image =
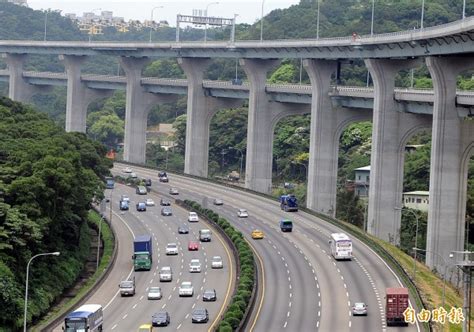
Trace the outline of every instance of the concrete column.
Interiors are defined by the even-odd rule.
[[[106,90],[88,89],[86,85],[81,80],[81,67],[86,57],[84,56],[64,55],[60,55],[59,59],[64,63],[68,81],[67,82],[66,120],[65,129],[68,132],[86,132],[86,128],[87,110],[90,103],[95,99],[108,97],[112,94],[112,90]]]
[[[307,207],[313,210],[335,216],[336,198],[337,168],[339,137],[336,137],[337,125],[336,112],[333,111],[329,95],[331,76],[333,72],[337,69],[337,61],[323,60],[304,60],[304,66],[310,79],[312,87],[311,119],[310,132],[310,143],[307,192]]]
[[[41,87],[32,85],[25,81],[23,77],[24,66],[27,56],[26,54],[5,54],[4,57],[10,74],[9,83],[9,98],[15,101],[22,102],[26,103],[30,101],[31,97],[38,92],[49,91],[51,87]]]
[[[456,109],[456,76],[463,71],[474,68],[474,58],[440,57],[428,57],[426,62],[433,81],[435,98],[434,102],[430,175],[430,187],[428,221],[427,238],[427,265],[442,271],[443,263],[435,253],[440,254],[447,261],[452,250],[465,250],[464,243],[465,218],[468,164],[470,156],[474,153],[474,123],[460,118]]]
[[[272,107],[277,103],[268,101],[265,88],[267,72],[280,62],[276,60],[248,59],[240,59],[240,64],[244,70],[250,83],[247,137],[246,170],[245,187],[263,193],[268,193],[271,191],[272,169],[272,152],[273,140]]]
[[[148,112],[150,108],[156,100],[154,96],[145,92],[141,84],[141,73],[144,66],[151,61],[147,58],[120,57],[121,66],[125,72],[127,81],[126,92],[125,134],[124,137],[124,160],[136,163],[145,163],[146,147],[146,138],[147,118]]]
[[[395,244],[399,244],[400,234],[400,221],[401,215],[399,210],[395,210],[395,207],[401,207],[403,183],[404,148],[407,140],[417,131],[430,125],[429,119],[425,116],[398,112],[395,104],[394,93],[395,76],[400,70],[420,64],[416,61],[410,60],[367,59],[365,62],[370,72],[374,82],[374,99],[372,145],[370,179],[368,215],[368,232],[380,238]]]
[[[185,160],[184,173],[198,176],[207,177],[208,173],[209,135],[209,128],[210,122],[215,110],[211,109],[210,98],[206,97],[202,84],[204,72],[210,62],[210,59],[188,58],[178,58],[178,62],[182,68],[186,75],[188,82],[187,117],[186,131]]]

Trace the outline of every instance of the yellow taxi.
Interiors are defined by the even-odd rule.
[[[138,332],[152,332],[153,330],[153,326],[150,324],[143,324],[139,327]]]
[[[263,231],[259,230],[260,229],[256,229],[252,231],[251,236],[254,239],[262,239],[264,238],[264,234]]]

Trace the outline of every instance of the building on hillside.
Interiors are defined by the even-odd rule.
[[[413,191],[411,192],[407,192],[403,193],[403,203],[404,207],[412,209],[414,209],[422,211],[427,212],[429,207],[429,191]]]
[[[355,169],[355,179],[353,184],[356,195],[362,197],[367,197],[368,195],[370,179],[370,165],[368,166],[361,167]]]
[[[146,132],[146,137],[147,143],[158,144],[163,148],[167,150],[175,146],[174,135],[176,131],[172,124],[161,123],[156,126],[149,127]]]
[[[12,3],[18,5],[24,6],[28,6],[27,1],[28,0],[7,0],[8,3]]]

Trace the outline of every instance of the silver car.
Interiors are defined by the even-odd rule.
[[[162,292],[160,287],[150,287],[148,293],[148,299],[151,300],[158,300],[162,298]]]
[[[194,289],[191,282],[187,281],[183,281],[180,286],[178,290],[178,292],[180,297],[185,296],[193,296],[194,290]]]
[[[194,272],[200,273],[201,271],[201,264],[199,259],[191,259],[189,266],[189,272],[193,273]]]
[[[213,256],[211,262],[211,268],[214,269],[219,269],[223,268],[223,261],[221,257],[222,256]]]
[[[160,281],[172,281],[172,277],[173,275],[172,270],[170,266],[163,266],[160,271],[159,273],[159,277]]]
[[[166,255],[178,255],[178,247],[176,243],[168,243],[166,247]]]
[[[360,315],[367,315],[367,306],[366,304],[362,302],[357,302],[359,303],[354,303],[353,307],[352,308],[352,314],[353,316]]]

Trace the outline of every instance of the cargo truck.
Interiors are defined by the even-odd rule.
[[[280,198],[280,205],[281,209],[288,212],[289,211],[298,211],[298,206],[297,197],[296,199],[295,195],[289,194],[287,195],[281,195]]]
[[[150,235],[141,235],[134,238],[134,253],[132,257],[134,264],[134,271],[143,270],[151,270],[152,264],[152,241]]]
[[[393,326],[395,325],[406,326],[409,324],[405,320],[403,315],[404,311],[409,307],[409,301],[408,288],[399,287],[397,288],[386,288],[386,304],[385,309],[387,326]]]

